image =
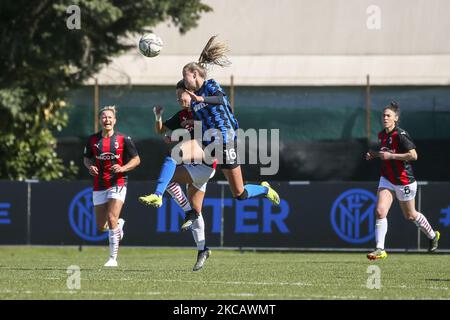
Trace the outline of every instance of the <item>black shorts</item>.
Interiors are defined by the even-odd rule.
[[[223,169],[233,169],[240,166],[240,164],[237,147],[237,142],[235,139],[232,143],[224,144],[222,149],[220,151],[216,152],[216,149],[213,150],[212,155],[216,160],[217,158],[217,165],[218,165]]]

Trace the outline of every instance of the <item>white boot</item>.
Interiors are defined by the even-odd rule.
[[[114,259],[110,257],[108,261],[104,264],[104,267],[117,267],[118,265],[117,260]]]

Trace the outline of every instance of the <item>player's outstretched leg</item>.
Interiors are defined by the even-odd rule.
[[[257,197],[264,196],[270,200],[274,205],[279,205],[280,201],[280,198],[277,192],[272,188],[268,182],[264,181],[260,185],[252,184],[243,184],[242,172],[240,166],[230,169],[221,169],[228,182],[232,193],[234,198],[239,201]]]
[[[262,195],[269,199],[273,204],[278,205],[279,205],[280,201],[280,199],[278,193],[270,186],[268,182],[263,182],[259,185],[249,184],[244,185],[244,192],[235,198],[238,200],[245,200],[251,198],[257,197]]]
[[[140,202],[146,205],[153,206],[158,208],[162,206],[162,196],[164,192],[167,188],[175,172],[176,168],[176,161],[170,157],[166,157],[164,161],[163,165],[161,169],[159,178],[158,178],[156,190],[154,193],[147,195],[139,197]]]
[[[158,208],[162,206],[162,195],[152,194],[148,194],[150,195],[145,195],[138,198],[140,202],[146,205],[151,206]]]
[[[267,192],[266,196],[273,204],[278,205],[280,204],[280,199],[278,193],[272,188],[268,182],[265,181],[261,183],[261,187],[262,186],[267,188]]]

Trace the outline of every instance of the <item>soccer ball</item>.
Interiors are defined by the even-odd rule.
[[[151,33],[148,34],[145,34],[140,38],[139,43],[139,50],[144,56],[149,57],[153,57],[158,56],[163,46],[163,43],[160,37],[155,34]]]

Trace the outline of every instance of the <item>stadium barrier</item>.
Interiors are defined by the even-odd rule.
[[[357,182],[353,183],[335,182],[290,182],[272,183],[282,198],[280,206],[273,206],[265,197],[239,201],[233,199],[227,184],[219,181],[208,184],[203,210],[208,245],[213,247],[278,248],[316,250],[352,250],[373,248],[374,244],[376,182]],[[92,201],[92,190],[90,181],[20,182],[0,181],[0,244],[65,245],[107,245],[107,233],[101,233],[96,229]],[[168,197],[164,197],[164,205],[158,209],[144,206],[137,201],[138,196],[149,193],[155,186],[155,182],[129,182],[127,197],[121,216],[127,221],[123,245],[138,246],[163,246],[192,247],[194,243],[190,232],[180,232],[179,228],[184,216],[179,207]],[[450,183],[431,183],[419,183],[417,199],[419,210],[425,214],[433,227],[441,232],[440,249],[450,249],[450,197]],[[396,201],[388,217],[389,227],[386,242],[388,248],[414,251],[428,248],[427,240],[412,223],[404,219]]]

